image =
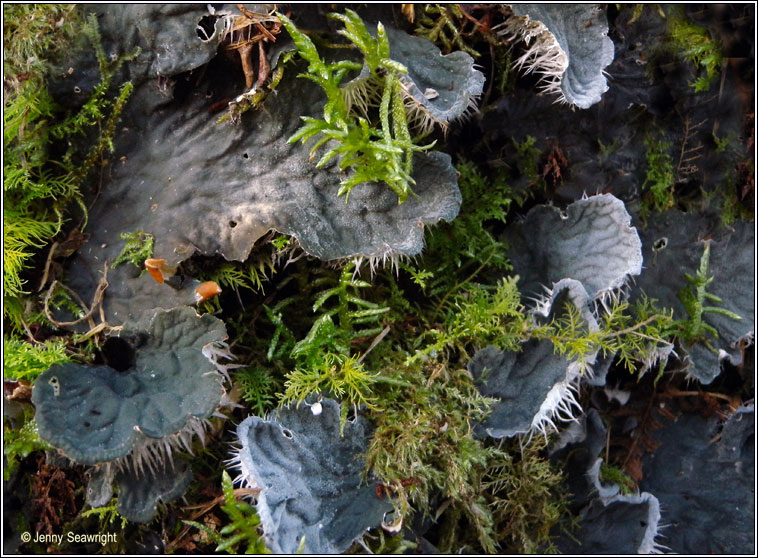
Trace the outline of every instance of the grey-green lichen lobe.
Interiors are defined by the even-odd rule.
[[[444,126],[463,116],[469,111],[475,109],[475,101],[482,93],[485,79],[483,74],[475,68],[473,58],[465,52],[457,51],[443,56],[437,47],[426,39],[409,35],[401,31],[388,27],[387,31],[391,47],[391,57],[405,65],[409,73],[401,76],[406,93],[410,98],[406,104],[412,103],[418,111],[427,113],[431,120]]]
[[[523,222],[515,224],[506,231],[505,239],[513,248],[508,252],[515,270],[521,278],[520,289],[526,296],[542,295],[543,286],[550,288],[561,279],[573,279],[581,282],[591,299],[623,286],[629,275],[639,275],[642,268],[641,242],[622,201],[609,194],[604,194],[576,201],[566,208],[565,213],[553,206],[537,206],[528,213]]]
[[[241,446],[236,460],[246,483],[263,489],[258,497],[257,508],[267,540],[267,545],[274,553],[296,553],[301,537],[305,534],[305,553],[326,554],[343,552],[368,529],[379,526],[385,513],[392,510],[392,505],[386,498],[381,500],[376,496],[374,487],[362,481],[363,460],[359,457],[368,447],[371,431],[369,423],[360,415],[345,424],[344,433],[340,434],[340,410],[337,401],[323,399],[321,414],[315,415],[308,406],[284,408],[267,419],[252,416],[239,425],[237,432]]]
[[[601,100],[602,95],[608,88],[604,70],[614,60],[614,44],[608,36],[608,24],[605,12],[599,5],[585,4],[513,4],[512,9],[515,16],[541,22],[553,37],[549,41],[539,37],[536,41],[546,43],[532,47],[546,50],[557,47],[565,54],[566,67],[558,81],[561,100],[581,108],[588,108]]]
[[[209,315],[199,317],[192,308],[183,307],[169,311],[155,310],[135,324],[126,324],[121,334],[129,337],[136,355],[134,364],[122,372],[108,366],[91,367],[73,363],[54,365],[40,376],[33,389],[32,400],[37,409],[36,418],[41,437],[76,461],[89,465],[128,456],[137,437],[161,438],[178,433],[191,418],[207,418],[214,412],[221,399],[223,391],[215,364],[202,353],[204,348],[224,341],[226,333],[223,323]]]
[[[159,502],[167,503],[180,497],[184,494],[193,477],[189,464],[183,460],[177,460],[172,463],[164,463],[160,465],[153,471],[139,471],[129,468],[117,474],[116,479],[118,486],[118,500],[117,509],[118,513],[130,521],[144,523],[152,520],[156,514],[156,508]]]
[[[710,238],[708,274],[713,280],[705,290],[718,298],[718,302],[711,300],[708,304],[728,311],[743,319],[737,320],[721,313],[703,312],[703,322],[716,330],[719,336],[711,341],[720,354],[711,351],[701,342],[680,349],[689,364],[688,372],[702,383],[709,385],[721,372],[720,360],[728,358],[738,365],[743,358],[738,343],[751,343],[755,330],[754,298],[755,294],[754,268],[755,250],[754,223],[740,221],[728,228],[715,227],[706,217],[693,213],[670,210],[659,215],[640,231],[644,249],[645,269],[637,283],[633,298],[638,298],[644,293],[647,297],[655,299],[661,307],[674,309],[674,319],[686,319],[690,317],[680,295],[682,291],[692,288],[684,277],[688,274],[694,276],[699,267],[705,246],[704,239]]]

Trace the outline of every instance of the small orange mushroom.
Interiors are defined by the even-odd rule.
[[[207,281],[200,284],[195,290],[195,295],[196,303],[199,304],[216,296],[222,292],[222,291],[217,283],[213,281]]]
[[[144,260],[145,267],[150,274],[157,282],[162,284],[169,278],[175,274],[177,270],[177,266],[168,265],[165,259],[159,258],[151,258]]]

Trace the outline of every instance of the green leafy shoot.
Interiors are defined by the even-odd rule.
[[[276,381],[269,370],[257,365],[251,365],[243,368],[235,369],[232,373],[235,386],[239,387],[242,398],[249,406],[251,412],[258,416],[264,416],[270,411],[276,407],[276,391],[278,386]]]
[[[237,554],[243,552],[247,554],[270,554],[259,531],[260,520],[254,506],[236,498],[231,478],[227,472],[222,471],[222,489],[225,503],[221,507],[231,521],[218,532],[205,525],[192,521],[183,520],[184,524],[195,527],[204,532],[217,544],[215,551],[220,552],[225,551],[230,554]]]
[[[480,285],[472,285],[464,292],[451,298],[446,305],[443,328],[427,330],[415,343],[420,344],[431,336],[433,341],[406,359],[406,364],[422,361],[429,357],[438,357],[445,351],[457,350],[462,357],[470,357],[475,350],[489,344],[512,350],[519,350],[519,343],[528,333],[529,328],[517,287],[518,275],[500,280],[494,290],[488,289]]]
[[[42,344],[34,345],[3,335],[3,376],[8,379],[32,381],[54,364],[68,362],[70,358],[66,351],[66,345],[64,341],[53,341],[49,340]]]
[[[24,214],[20,212],[14,215],[12,209],[8,209],[4,214],[3,233],[3,293],[9,297],[16,297],[27,293],[24,289],[25,281],[20,274],[27,268],[28,262],[34,255],[35,250],[44,247],[59,230],[59,223],[57,219],[50,221],[47,214],[32,216],[31,212]]]
[[[718,41],[712,38],[707,28],[692,22],[683,11],[678,7],[672,11],[667,19],[670,42],[669,47],[673,54],[681,59],[691,62],[695,67],[699,75],[690,85],[696,93],[708,91],[719,76],[724,58]]]
[[[323,119],[303,117],[304,125],[289,138],[287,142],[307,141],[319,135],[310,152],[310,159],[314,159],[318,150],[328,144],[328,148],[316,164],[319,169],[338,155],[340,171],[353,170],[342,182],[338,194],[348,196],[353,187],[365,182],[384,182],[397,194],[399,203],[405,202],[415,181],[411,178],[413,152],[429,149],[434,143],[419,147],[413,143],[409,132],[399,74],[407,73],[405,67],[391,59],[388,38],[380,22],[377,27],[377,38],[372,36],[357,13],[349,9],[343,14],[330,14],[345,25],[339,32],[360,50],[370,74],[365,89],[379,92],[379,126],[355,112],[345,99],[346,95],[340,85],[349,73],[361,70],[363,65],[350,61],[327,62],[322,59],[310,38],[296,28],[293,22],[283,15],[278,16],[294,41],[300,56],[309,63],[307,72],[299,76],[317,83],[328,97],[323,110]],[[370,101],[364,99],[360,104],[365,107]]]
[[[316,319],[306,336],[295,344],[290,355],[299,364],[306,367],[317,365],[331,352],[347,356],[351,354],[351,344],[357,340],[369,338],[382,332],[381,317],[390,310],[360,297],[359,290],[372,286],[368,282],[356,278],[352,275],[356,265],[351,262],[345,265],[335,286],[319,292],[313,306],[313,312],[322,311],[321,315]]]
[[[466,39],[462,33],[461,27],[463,26],[464,18],[461,7],[456,4],[445,5],[433,4],[425,4],[417,26],[413,33],[417,36],[423,37],[443,48],[443,52],[448,53],[455,49],[466,52],[476,59],[481,54],[468,45]]]
[[[256,292],[263,292],[263,283],[267,280],[266,273],[273,272],[273,267],[270,262],[264,258],[259,261],[250,261],[246,263],[226,262],[214,268],[212,273],[208,274],[207,279],[214,281],[222,287],[234,290],[247,289]]]
[[[424,290],[426,290],[428,285],[434,278],[434,273],[431,271],[422,269],[418,269],[404,262],[399,262],[398,267],[409,274],[413,282]]]
[[[671,312],[659,311],[651,314],[652,303],[648,302],[632,308],[628,302],[614,299],[607,310],[600,315],[598,321],[599,329],[591,332],[579,309],[569,301],[565,304],[562,312],[546,326],[538,326],[530,333],[534,338],[548,339],[553,343],[555,351],[570,360],[578,363],[582,372],[586,372],[590,365],[588,358],[592,357],[599,351],[604,355],[614,355],[625,367],[631,373],[646,369],[656,358],[657,350],[672,343],[671,329],[673,324]]]
[[[313,306],[313,311],[316,312],[326,305],[328,301],[335,299],[337,304],[324,312],[324,316],[337,316],[339,324],[339,329],[345,341],[349,342],[356,338],[375,335],[381,331],[382,327],[376,324],[381,320],[381,315],[389,311],[388,307],[382,307],[375,303],[365,300],[359,296],[359,290],[372,287],[369,282],[354,278],[355,263],[348,263],[343,268],[337,285],[320,293]]]
[[[275,329],[268,346],[266,357],[269,362],[275,358],[282,358],[289,355],[296,342],[294,335],[291,330],[287,327],[283,320],[282,309],[295,301],[291,297],[281,301],[272,308],[264,304],[263,308],[270,322],[274,325]]]
[[[81,518],[86,518],[92,516],[96,516],[99,518],[100,528],[102,532],[112,526],[118,521],[120,524],[120,529],[123,531],[128,526],[128,520],[119,514],[117,509],[118,505],[118,501],[115,497],[105,506],[92,508],[81,513]]]
[[[285,406],[293,402],[299,405],[313,394],[326,394],[343,402],[341,406],[340,431],[343,431],[350,405],[359,406],[364,406],[368,409],[374,408],[375,397],[372,392],[376,379],[377,374],[372,374],[366,371],[362,363],[353,357],[335,354],[328,352],[317,365],[308,368],[298,367],[287,376],[287,380],[284,385],[285,391],[281,399],[281,404]]]
[[[53,449],[39,437],[36,423],[31,413],[26,413],[22,425],[16,429],[10,428],[6,419],[4,419],[3,447],[6,464],[4,468],[3,475],[5,481],[9,480],[10,476],[17,468],[20,461],[29,456],[33,451]]]
[[[234,290],[242,307],[242,300],[239,293],[240,289],[260,293],[264,293],[264,282],[268,281],[267,273],[274,273],[275,269],[271,259],[267,254],[260,257],[253,257],[245,262],[226,262],[216,265],[209,271],[201,271],[198,275],[198,279],[205,281],[214,281],[224,290]],[[214,297],[203,302],[199,307],[204,311],[212,313],[221,309],[220,297]]]
[[[642,187],[644,191],[642,204],[640,210],[640,217],[646,219],[653,211],[662,212],[675,206],[676,202],[674,195],[676,176],[673,160],[667,150],[671,147],[670,143],[665,142],[648,137],[644,143],[647,149],[646,154],[647,164],[646,177]]]
[[[714,278],[709,273],[710,240],[704,242],[704,248],[698,269],[694,277],[689,274],[684,274],[688,285],[679,292],[679,297],[685,307],[689,317],[685,320],[680,320],[676,322],[678,336],[687,344],[691,345],[699,341],[715,353],[719,352],[713,346],[710,338],[718,338],[718,333],[715,328],[704,321],[703,314],[708,313],[720,314],[735,320],[742,320],[740,316],[718,305],[723,302],[721,298],[708,292],[707,287],[712,283]]]
[[[292,237],[285,235],[276,235],[271,241],[277,251],[278,252],[282,252],[291,245],[292,241]]]
[[[112,101],[107,98],[112,79],[122,64],[138,55],[139,51],[109,59],[103,51],[95,16],[83,21],[71,7],[56,8],[38,4],[23,7],[19,5],[4,12],[4,31],[8,32],[5,53],[14,53],[4,60],[6,69],[14,73],[6,78],[8,89],[4,105],[4,186],[3,231],[4,295],[15,299],[26,293],[21,275],[36,251],[48,243],[61,230],[69,205],[78,205],[86,226],[87,212],[80,190],[89,172],[107,149],[113,151],[112,139],[123,108],[132,91],[131,82],[122,86],[116,99]],[[54,45],[61,50],[77,32],[82,33],[88,38],[96,52],[100,65],[101,81],[82,108],[74,114],[63,115],[55,106],[46,88],[46,75],[52,53],[46,49]],[[73,137],[94,129],[98,131],[95,142],[84,154],[76,149],[81,142],[71,141]],[[50,159],[48,154],[67,145],[68,149],[59,161]],[[6,305],[4,312],[13,311],[18,305]],[[11,321],[20,322],[17,315]]]
[[[120,233],[120,238],[126,240],[125,246],[115,260],[112,262],[111,267],[114,268],[123,263],[130,263],[141,269],[143,273],[145,272],[144,265],[144,260],[152,258],[154,247],[154,235],[141,231],[137,231],[133,233]]]
[[[358,291],[371,285],[367,282],[353,277],[355,264],[351,262],[345,265],[335,286],[319,292],[313,306],[314,312],[322,311],[304,338],[296,342],[289,355],[295,362],[295,368],[287,376],[284,393],[281,399],[282,406],[294,402],[300,404],[311,395],[326,393],[343,400],[346,405],[341,405],[341,427],[344,427],[349,405],[364,405],[371,409],[373,405],[372,387],[377,375],[366,372],[361,358],[352,355],[352,343],[373,338],[383,330],[380,321],[390,308],[362,299]],[[268,317],[276,324],[282,317],[271,311]],[[273,340],[268,352],[274,348]]]

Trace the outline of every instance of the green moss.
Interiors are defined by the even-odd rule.
[[[536,327],[530,332],[533,337],[550,340],[553,344],[556,352],[579,364],[584,373],[590,364],[586,360],[599,352],[603,355],[616,355],[616,360],[625,366],[630,373],[636,372],[644,364],[649,362],[656,348],[664,346],[673,341],[672,329],[674,325],[671,311],[657,309],[650,300],[645,299],[634,307],[627,302],[614,299],[609,306],[598,314],[598,330],[590,331],[576,306],[567,302],[560,317],[553,319],[550,324]]]
[[[719,76],[723,61],[723,56],[718,41],[712,38],[708,29],[693,22],[687,17],[682,6],[676,6],[668,14],[667,20],[668,30],[668,49],[677,57],[693,64],[699,75],[690,85],[696,93],[708,91]]]
[[[509,455],[491,464],[487,471],[484,483],[498,538],[501,542],[503,551],[507,553],[524,554],[557,553],[550,536],[550,531],[569,515],[568,507],[569,497],[565,489],[563,474],[548,461],[544,454],[547,441],[540,437],[535,437],[521,447],[520,455]]]
[[[372,286],[367,282],[353,277],[355,263],[349,263],[344,266],[336,286],[327,289],[317,294],[313,307],[314,312],[322,311],[304,338],[294,344],[289,356],[294,361],[295,367],[287,376],[284,393],[281,398],[282,406],[295,401],[298,405],[311,395],[326,394],[342,399],[342,427],[347,416],[349,405],[373,406],[374,397],[371,390],[376,376],[368,372],[362,363],[362,358],[352,355],[352,343],[357,339],[371,338],[382,331],[381,318],[390,309],[360,298],[359,290]],[[281,320],[281,316],[270,312],[275,322]],[[277,325],[276,336],[284,330]]]
[[[129,521],[117,512],[118,500],[114,496],[107,505],[83,511],[80,517],[84,519],[91,516],[96,516],[98,519],[99,527],[101,532],[108,532],[113,530],[114,528],[125,529]]]
[[[645,180],[643,184],[643,199],[639,214],[643,220],[654,212],[662,212],[675,206],[675,188],[676,174],[673,160],[668,151],[671,147],[670,143],[655,139],[649,135],[645,141],[647,166]]]
[[[229,523],[217,532],[206,525],[191,521],[182,520],[183,524],[197,528],[209,536],[217,545],[215,552],[221,552],[225,551],[230,554],[238,554],[242,552],[246,554],[266,554],[270,553],[259,530],[260,520],[253,505],[238,499],[235,495],[232,481],[227,471],[222,472],[222,488],[224,503],[221,508],[229,518]]]
[[[377,379],[377,401],[370,417],[375,425],[375,431],[365,456],[367,472],[378,479],[397,503],[398,512],[408,520],[415,510],[425,514],[433,514],[428,497],[436,492],[463,514],[475,529],[483,545],[491,551],[495,547],[489,528],[491,521],[487,508],[480,496],[480,481],[489,461],[501,452],[495,448],[487,447],[472,436],[473,426],[487,415],[492,401],[478,392],[469,373],[463,368],[448,368],[444,362],[436,361],[423,366],[409,366],[397,365],[384,369]]]
[[[277,402],[276,391],[280,387],[269,370],[259,365],[251,365],[242,368],[236,369],[232,372],[233,381],[235,386],[239,388],[242,399],[246,402],[253,413],[258,416],[264,416],[276,407]]]
[[[487,271],[508,271],[512,268],[506,256],[506,244],[496,239],[491,227],[506,223],[506,216],[513,203],[523,203],[525,196],[514,193],[501,177],[491,179],[483,175],[474,163],[462,158],[455,164],[459,174],[459,186],[463,200],[458,217],[450,223],[443,223],[427,232],[427,243],[419,266],[400,266],[410,273],[414,281],[421,286],[428,297],[437,297],[458,291]]]
[[[748,200],[740,201],[742,196],[746,197],[744,192],[740,192],[736,183],[735,172],[733,168],[726,169],[726,175],[721,187],[709,192],[702,188],[703,197],[702,206],[705,209],[716,207],[720,208],[719,214],[721,225],[725,227],[729,227],[739,220],[751,221],[753,217],[752,204],[748,204]],[[753,162],[749,160],[744,163],[745,175],[750,177],[754,176]]]
[[[70,358],[66,351],[66,345],[64,341],[47,341],[41,344],[34,345],[3,335],[3,376],[8,379],[33,381],[38,376],[54,364],[68,362]]]
[[[541,155],[541,151],[535,146],[536,142],[536,138],[527,134],[523,142],[519,142],[512,138],[513,145],[516,152],[518,169],[522,175],[526,176],[530,179],[530,184],[534,185],[538,183],[538,165]]]
[[[397,194],[399,203],[403,203],[412,191],[413,180],[411,176],[413,152],[426,150],[432,147],[433,143],[423,146],[415,145],[411,139],[399,75],[408,72],[403,65],[391,60],[389,43],[382,24],[378,25],[376,39],[370,34],[358,14],[348,9],[342,14],[330,14],[346,26],[338,32],[360,50],[371,76],[361,83],[356,103],[366,109],[378,100],[379,126],[358,114],[346,100],[346,95],[340,86],[344,78],[351,72],[360,70],[364,65],[349,61],[327,63],[321,57],[311,39],[297,29],[288,18],[280,14],[280,19],[294,41],[300,56],[309,63],[307,73],[300,76],[315,82],[322,88],[327,98],[322,119],[301,117],[305,123],[287,142],[305,141],[320,136],[310,150],[312,160],[317,151],[331,140],[330,147],[317,163],[316,167],[321,167],[334,157],[339,156],[339,166],[342,172],[352,168],[352,173],[342,180],[338,194],[348,196],[353,187],[365,182],[382,181]]]
[[[131,92],[131,83],[124,84],[115,100],[108,100],[107,95],[114,75],[123,62],[136,56],[136,52],[113,61],[107,60],[100,44],[96,18],[83,19],[75,9],[69,6],[36,5],[14,5],[4,12],[4,29],[6,40],[5,68],[8,73],[4,117],[4,283],[4,296],[18,299],[25,294],[23,274],[37,250],[43,247],[60,231],[72,204],[79,206],[83,226],[86,222],[87,212],[80,189],[89,172],[107,149],[112,149],[112,139],[116,123]],[[90,40],[100,62],[101,82],[81,109],[74,114],[63,115],[56,108],[46,88],[46,75],[54,50],[63,50],[77,32],[84,33]],[[73,138],[95,128],[100,131],[86,155],[75,151]],[[68,144],[68,149],[60,161],[49,159],[49,152]],[[20,322],[20,316],[10,316],[14,322]],[[12,310],[18,305],[9,305],[5,311]]]
[[[114,268],[123,263],[130,263],[143,270],[144,274],[144,260],[152,258],[154,247],[154,235],[141,231],[137,231],[133,233],[121,233],[120,238],[126,241],[125,245],[118,257],[112,262],[111,267]]]
[[[528,333],[530,326],[523,307],[520,302],[520,294],[517,287],[518,276],[500,280],[493,291],[481,285],[472,285],[457,295],[441,300],[440,307],[444,314],[441,327],[427,330],[416,340],[415,345],[426,345],[406,360],[407,363],[422,361],[430,356],[434,357],[445,355],[450,351],[462,356],[471,357],[476,349],[491,344],[508,350],[519,350],[519,343]]]
[[[606,483],[614,483],[618,485],[622,493],[622,494],[629,495],[633,494],[637,483],[623,470],[617,467],[603,463],[601,464],[599,476],[601,482]]]
[[[514,55],[512,47],[501,42],[497,42],[493,47],[494,63],[495,70],[494,75],[493,89],[496,94],[494,99],[502,98],[506,95],[514,92],[519,75],[515,65]]]
[[[32,452],[53,449],[49,445],[39,438],[36,422],[34,420],[32,412],[26,412],[21,426],[16,429],[10,428],[4,418],[3,448],[6,464],[3,471],[4,479],[7,481],[12,473],[18,468],[20,461],[29,456]]]
[[[51,54],[62,51],[76,34],[81,23],[82,15],[75,4],[8,4],[3,11],[3,32],[4,40],[3,65],[6,80],[10,80],[17,85],[33,76],[26,75],[40,76],[48,72]]]
[[[462,33],[461,29],[465,20],[459,5],[453,4],[448,5],[426,4],[422,6],[422,14],[414,31],[415,35],[422,37],[439,46],[444,53],[449,53],[453,50],[460,50],[466,52],[475,58],[481,55],[468,44],[467,39]]]
[[[716,329],[705,322],[702,316],[706,313],[720,314],[735,320],[742,320],[740,316],[718,305],[722,302],[721,298],[708,292],[707,288],[714,279],[709,273],[710,241],[705,241],[699,267],[694,276],[685,273],[687,285],[677,294],[684,305],[688,315],[687,320],[677,320],[676,325],[676,335],[687,344],[702,343],[714,353],[719,351],[712,345],[711,340],[719,337]]]

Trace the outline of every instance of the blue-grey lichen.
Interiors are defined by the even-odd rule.
[[[153,468],[170,457],[172,447],[179,445],[189,449],[189,441],[193,435],[204,435],[204,421],[214,414],[225,393],[222,383],[225,366],[217,360],[230,354],[225,350],[226,329],[221,321],[209,315],[198,316],[192,308],[183,307],[167,311],[154,310],[135,322],[125,324],[119,335],[130,341],[135,352],[134,364],[123,372],[104,365],[92,367],[73,363],[55,365],[42,374],[35,383],[32,395],[40,437],[76,461],[85,464],[96,464],[128,457],[136,468]]]
[[[582,513],[579,519],[580,530],[574,534],[574,540],[566,538],[558,546],[561,551],[568,554],[606,555],[611,554],[643,554],[660,553],[661,544],[655,540],[660,536],[659,525],[661,517],[660,504],[655,496],[646,492],[634,495],[617,495],[609,499],[595,498]]]
[[[715,229],[707,218],[695,214],[671,210],[660,215],[640,231],[644,249],[645,269],[637,283],[633,296],[645,295],[656,300],[661,307],[674,309],[674,319],[690,319],[685,303],[682,299],[682,291],[691,288],[686,279],[686,275],[694,276],[699,267],[705,248],[704,238],[710,237],[708,265],[708,275],[713,278],[705,291],[718,298],[706,301],[708,306],[716,306],[743,318],[738,321],[722,313],[705,311],[701,317],[705,325],[714,329],[719,336],[711,340],[714,350],[709,349],[701,342],[681,347],[689,375],[708,385],[721,371],[720,361],[730,360],[735,366],[742,362],[741,351],[754,340],[755,326],[754,302],[755,286],[754,275],[755,241],[754,224],[750,222],[736,222],[732,228]]]
[[[533,340],[526,343],[520,352],[505,351],[489,346],[477,352],[468,366],[481,393],[486,396],[499,398],[499,402],[493,405],[492,412],[482,425],[485,432],[495,438],[511,437],[518,434],[544,430],[551,424],[555,429],[554,416],[562,411],[567,418],[572,416],[571,406],[576,403],[573,395],[577,373],[569,368],[571,363],[561,356],[555,353],[551,342],[546,340],[540,341]]]
[[[539,296],[546,287],[549,295],[553,285],[563,279],[571,279],[581,282],[591,301],[616,292],[626,284],[630,275],[639,275],[642,268],[642,255],[641,242],[622,201],[609,194],[587,197],[570,204],[564,212],[554,206],[538,206],[531,210],[522,221],[511,226],[506,230],[505,239],[513,248],[508,253],[516,272],[520,277],[519,287],[523,293],[529,296]]]
[[[556,352],[550,340],[531,340],[524,343],[520,352],[502,351],[490,346],[478,351],[468,365],[478,389],[483,395],[500,399],[493,406],[490,414],[481,426],[486,433],[494,438],[511,437],[522,433],[545,432],[548,427],[556,428],[555,419],[572,420],[579,406],[574,396],[579,380],[586,374],[591,374],[591,367],[595,363],[596,353],[584,355],[582,362],[570,360]],[[564,310],[564,304],[571,304],[576,308],[588,331],[595,331],[599,327],[589,307],[587,294],[579,281],[563,280],[556,285],[551,296],[535,315],[550,319],[560,315]]]
[[[540,74],[541,88],[550,94],[558,95],[556,100],[582,108],[587,108],[600,101],[602,95],[608,88],[603,70],[614,60],[614,46],[608,35],[608,25],[605,13],[599,6],[587,4],[515,4],[511,6],[513,14],[504,24],[503,33],[513,39],[521,39],[527,44],[527,50],[516,62],[517,66],[525,69],[526,73],[534,72]]]
[[[565,460],[563,468],[567,475],[568,488],[572,495],[572,506],[577,510],[579,529],[570,534],[560,533],[555,543],[560,551],[569,554],[643,554],[658,553],[661,549],[659,524],[661,519],[661,511],[658,499],[649,492],[625,495],[617,484],[602,482],[599,474],[602,461],[598,456],[602,454],[607,444],[607,430],[598,412],[591,408],[563,433],[556,447],[551,451],[553,460]]]
[[[262,489],[257,498],[257,508],[268,546],[275,553],[296,553],[304,536],[304,553],[309,554],[329,554],[343,552],[368,529],[379,527],[385,514],[394,508],[388,499],[378,499],[373,486],[362,483],[363,460],[359,457],[367,448],[370,437],[370,425],[361,415],[344,425],[344,435],[340,436],[340,418],[339,403],[329,399],[322,399],[320,415],[307,406],[285,408],[265,419],[251,416],[240,424],[237,431],[240,447],[232,461],[240,471],[239,478],[244,484]]]
[[[704,419],[696,414],[685,414],[673,422],[663,418],[663,427],[650,433],[658,448],[643,460],[644,475],[639,487],[655,494],[661,503],[666,527],[663,531],[666,546],[674,553],[691,554],[753,554],[755,550],[755,434],[754,405],[741,405],[722,426],[718,418]]]
[[[159,502],[167,503],[182,496],[193,478],[192,472],[187,461],[177,460],[172,462],[163,464],[149,474],[142,473],[132,468],[127,468],[116,475],[116,481],[118,485],[118,498],[117,509],[118,513],[130,521],[145,523],[152,520],[155,516],[157,506]]]
[[[391,47],[391,57],[406,66],[408,73],[400,76],[406,101],[406,109],[409,115],[409,119],[422,133],[429,132],[435,123],[445,129],[453,121],[476,109],[476,100],[482,92],[485,79],[483,74],[474,68],[473,58],[467,53],[459,51],[443,56],[436,46],[424,38],[411,36],[403,32],[387,27],[387,32]]]
[[[308,160],[308,146],[286,143],[301,123],[300,116],[323,113],[323,93],[313,84],[296,78],[296,72],[286,72],[275,94],[268,97],[263,110],[246,112],[235,126],[216,124],[217,116],[208,111],[214,100],[238,95],[238,80],[220,79],[203,87],[193,87],[176,96],[174,88],[162,85],[175,82],[177,76],[164,73],[175,67],[187,71],[207,62],[207,46],[197,35],[196,25],[204,10],[155,10],[144,8],[139,13],[160,23],[149,23],[150,36],[164,37],[164,27],[176,34],[176,50],[150,40],[142,45],[144,53],[127,71],[135,73],[135,102],[124,111],[124,126],[113,142],[119,162],[111,166],[89,215],[90,240],[70,262],[71,286],[86,300],[95,289],[96,275],[105,261],[112,261],[121,250],[118,234],[142,229],[155,237],[154,256],[175,264],[197,254],[220,255],[229,260],[245,261],[254,243],[272,229],[296,238],[306,252],[325,260],[360,257],[375,261],[421,253],[425,226],[456,218],[461,201],[456,172],[447,153],[416,154],[413,163],[414,195],[399,206],[396,195],[380,183],[365,183],[346,200],[337,196],[341,177],[336,160],[321,169]],[[123,266],[111,271],[111,285],[103,304],[110,325],[123,323],[135,309],[144,310],[163,304],[158,288],[136,278]],[[473,69],[473,62],[457,56],[457,63],[447,67],[450,57],[440,57],[439,71],[448,71],[456,83],[465,76],[466,94],[452,99],[440,91],[437,109],[449,111],[439,121],[459,115],[481,87],[481,74]],[[101,9],[103,38],[118,51],[142,42],[139,35],[120,32],[136,17],[134,11],[113,4]],[[203,45],[183,58],[180,46],[189,41]],[[83,66],[87,60],[74,60],[71,66]],[[159,65],[165,55],[172,60]],[[212,61],[204,71],[214,71]]]

